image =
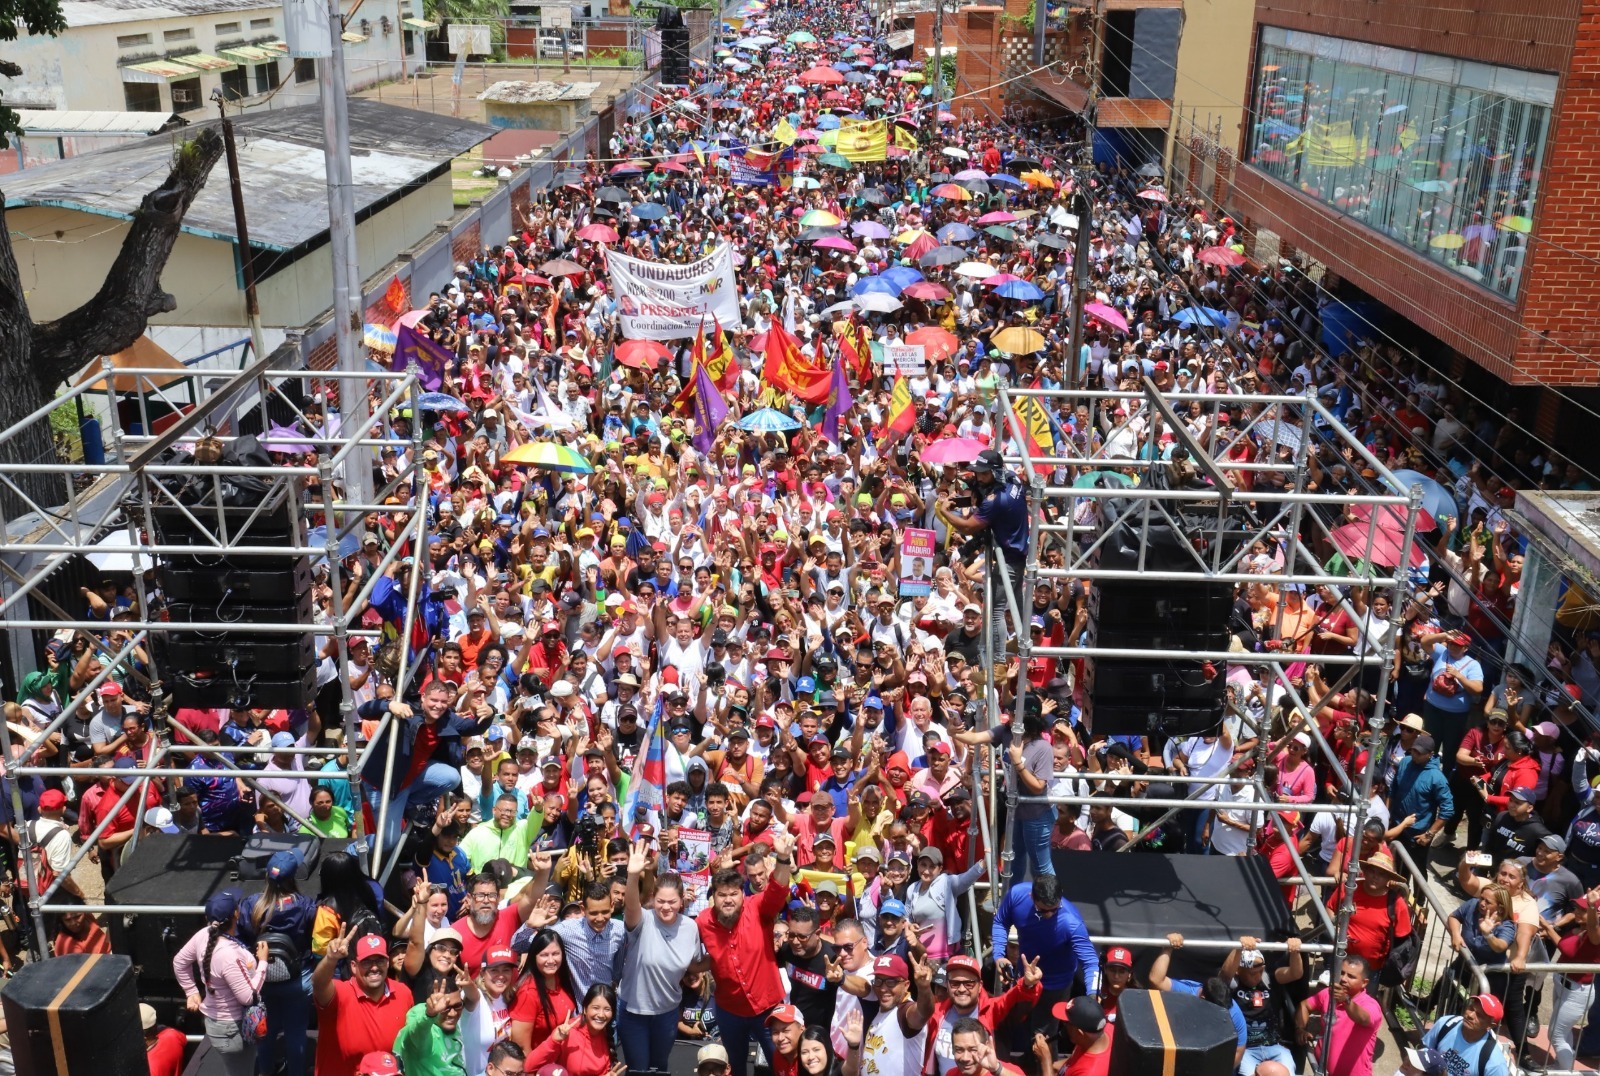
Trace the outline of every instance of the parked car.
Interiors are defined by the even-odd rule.
[[[585,46],[580,42],[574,42],[558,31],[541,31],[538,43],[538,53],[541,58],[562,58],[564,54],[571,59],[582,59],[585,55]]]

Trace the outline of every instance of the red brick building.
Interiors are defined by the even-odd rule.
[[[1456,352],[1512,385],[1600,386],[1600,311],[1593,297],[1600,274],[1600,0],[1479,0],[1471,5],[1441,5],[1431,0],[1257,0],[1248,114],[1232,173],[1219,183],[1219,193],[1252,231],[1267,228]],[[1541,392],[1537,426],[1551,433],[1561,404],[1553,393]]]

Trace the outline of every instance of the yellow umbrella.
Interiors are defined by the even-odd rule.
[[[1022,173],[1020,177],[1023,181],[1034,187],[1048,189],[1055,189],[1056,185],[1054,178],[1043,172],[1035,170]]]
[[[1532,223],[1531,218],[1524,216],[1510,216],[1499,221],[1498,227],[1503,230],[1526,234],[1531,232]]]
[[[900,233],[894,237],[894,241],[898,243],[908,245],[916,241],[920,238],[928,234],[924,229],[909,229]]]
[[[1030,354],[1043,350],[1045,346],[1044,337],[1037,331],[1022,327],[1013,326],[997,333],[991,339],[992,347],[1012,355]]]
[[[1455,250],[1465,246],[1467,241],[1465,237],[1457,233],[1443,233],[1430,239],[1429,246],[1435,249],[1448,250]]]

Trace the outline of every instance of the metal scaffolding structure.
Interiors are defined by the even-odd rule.
[[[74,634],[96,652],[102,668],[24,743],[0,722],[0,746],[12,777],[99,779],[113,770],[39,765],[40,748],[115,674],[150,691],[152,746],[144,765],[114,771],[127,784],[115,806],[50,885],[40,892],[31,856],[22,856],[37,955],[45,955],[43,914],[71,910],[126,914],[193,912],[188,906],[52,905],[57,891],[125,807],[146,802],[151,780],[199,775],[237,777],[302,823],[304,819],[255,781],[264,772],[238,764],[256,749],[205,745],[174,713],[173,686],[186,669],[163,668],[155,639],[233,632],[332,639],[339,682],[339,746],[294,749],[307,759],[346,755],[345,775],[357,804],[364,803],[360,773],[372,746],[360,750],[355,699],[349,677],[349,641],[383,634],[359,622],[378,580],[407,552],[428,549],[420,421],[413,421],[408,441],[372,427],[340,429],[329,405],[324,419],[309,418],[301,401],[317,400],[312,381],[325,393],[370,398],[379,421],[397,407],[420,419],[422,386],[413,371],[311,371],[295,368],[299,352],[289,345],[233,373],[193,369],[115,367],[107,357],[48,405],[0,432],[0,443],[22,436],[63,405],[101,414],[105,421],[105,462],[38,462],[0,472],[0,613],[9,629]],[[327,567],[332,609],[315,621],[175,621],[150,613],[155,567],[165,559],[230,557],[308,557]],[[73,614],[45,594],[46,584],[75,560],[107,553],[129,557],[138,613],[114,622]],[[307,462],[271,467],[173,462],[169,451],[184,443],[230,446],[245,427],[271,431],[274,425],[300,427],[292,436],[295,454],[315,455]],[[360,576],[347,573],[340,551],[359,539],[370,511],[406,515],[398,537],[381,561]],[[419,665],[409,646],[418,609],[420,571],[413,571],[406,591],[396,692],[404,692]],[[369,484],[351,481],[357,471],[368,472],[382,447],[403,449],[393,476],[364,503],[344,496]],[[369,871],[382,863],[381,833],[390,793],[386,778],[377,833],[364,840],[362,811],[352,811],[353,838]],[[251,525],[271,512],[290,520],[290,542],[263,544]],[[265,485],[267,493],[245,508],[225,488],[237,477]],[[273,779],[328,780],[327,771],[310,769],[271,771]],[[180,521],[184,538],[164,537],[156,513]],[[9,788],[15,817],[24,818],[19,781]],[[212,769],[188,768],[196,754],[210,758]],[[136,847],[140,826],[137,820],[127,848]],[[390,719],[386,716],[372,740],[381,739]],[[274,434],[260,436],[270,451]],[[109,628],[126,641],[110,642]],[[333,715],[318,715],[326,729]]]
[[[1375,709],[1366,734],[1371,759],[1385,752],[1386,696],[1395,661],[1395,646],[1413,585],[1405,565],[1387,568],[1378,563],[1380,519],[1387,514],[1404,520],[1400,550],[1410,552],[1421,510],[1421,490],[1407,488],[1313,396],[1163,393],[1146,377],[1138,390],[1068,390],[998,386],[998,414],[1005,427],[1003,459],[1024,474],[1030,524],[1022,579],[1014,579],[1004,557],[987,553],[985,648],[989,671],[1011,656],[999,632],[1008,620],[1020,669],[1034,657],[1237,663],[1266,668],[1289,722],[1276,742],[1271,742],[1271,705],[1251,756],[1260,764],[1298,732],[1306,732],[1347,800],[1338,804],[1277,804],[1257,774],[1249,780],[1256,803],[1228,802],[1227,809],[1262,814],[1287,837],[1283,813],[1337,812],[1347,818],[1348,833],[1360,833],[1372,796],[1373,765],[1352,778],[1319,730],[1315,715],[1364,667],[1378,669]],[[1392,592],[1390,619],[1374,638],[1363,633],[1359,655],[1317,655],[1316,662],[1341,670],[1338,679],[1312,703],[1286,673],[1289,665],[1305,661],[1305,654],[1266,649],[1250,652],[1096,646],[1094,637],[1060,646],[1035,646],[1028,631],[1034,592],[1040,580],[1068,580],[1232,584],[1258,582],[1365,588]],[[1145,567],[1151,526],[1184,530],[1168,506],[1181,503],[1192,510],[1214,509],[1219,528],[1237,504],[1246,506],[1250,533],[1230,554],[1218,540],[1177,569]],[[1027,401],[1029,413],[1053,415],[1061,402],[1119,416],[1101,450],[1085,456],[1038,456],[1018,405]],[[990,875],[1003,891],[1011,885],[1015,840],[997,854],[989,834],[1003,801],[1008,825],[1019,805],[1031,802],[1075,807],[1091,801],[1086,796],[1025,796],[1013,776],[1000,797],[998,765],[988,768],[987,807],[980,818]],[[1357,494],[1309,489],[1309,455],[1319,444],[1370,469],[1393,495]],[[1332,541],[1328,519],[1367,505],[1365,547],[1344,557],[1346,572],[1331,573],[1300,537]],[[1317,899],[1310,902],[1327,942],[1306,951],[1328,953],[1335,964],[1344,957],[1359,864],[1353,855],[1343,877],[1336,916]],[[1161,800],[1093,797],[1096,803],[1164,809],[1165,814],[1135,835],[1129,849],[1181,809],[1210,809],[1196,798]],[[1114,531],[1138,528],[1137,568],[1102,568],[1099,553]],[[1238,420],[1225,432],[1211,421],[1203,439],[1194,437],[1172,409],[1197,402],[1207,414],[1228,409]],[[1267,573],[1246,570],[1242,560],[1255,542],[1274,533],[1284,544],[1283,565]],[[1130,481],[1122,484],[1059,485],[1045,479],[1062,471],[1118,471]],[[1194,477],[1179,488],[1165,488],[1157,472],[1170,472],[1175,454]],[[1234,450],[1248,447],[1257,435],[1274,446],[1270,460],[1235,459]],[[1299,883],[1315,894],[1317,880],[1287,838]],[[1114,526],[1103,526],[1102,504],[1115,499],[1133,507]],[[991,683],[986,691],[989,727],[1000,724],[1000,695]],[[1022,715],[1030,684],[1019,674],[1013,712]],[[1126,774],[1056,774],[1094,781],[1128,780]],[[1040,558],[1047,548],[1061,552],[1061,566],[1045,567]],[[1161,780],[1202,789],[1211,782],[1161,776]],[[1098,941],[1129,945],[1165,941],[1116,937]],[[1021,744],[1021,717],[1011,723],[1012,742]],[[1239,488],[1243,475],[1268,488]],[[1218,782],[1231,781],[1238,758]],[[1079,522],[1079,508],[1095,522]]]

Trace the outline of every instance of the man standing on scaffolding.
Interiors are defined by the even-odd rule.
[[[1005,559],[1011,590],[1020,610],[1022,598],[1022,579],[1028,548],[1028,508],[1022,482],[1007,470],[999,453],[993,449],[984,449],[962,474],[976,502],[973,515],[957,514],[948,495],[941,495],[934,504],[938,517],[952,531],[970,539],[987,537],[994,550]],[[985,612],[993,623],[997,646],[1002,646],[1006,635],[1004,586],[997,578],[993,588],[993,607]],[[962,559],[970,562],[977,549],[964,550]],[[999,654],[988,655],[990,661],[998,660]]]

